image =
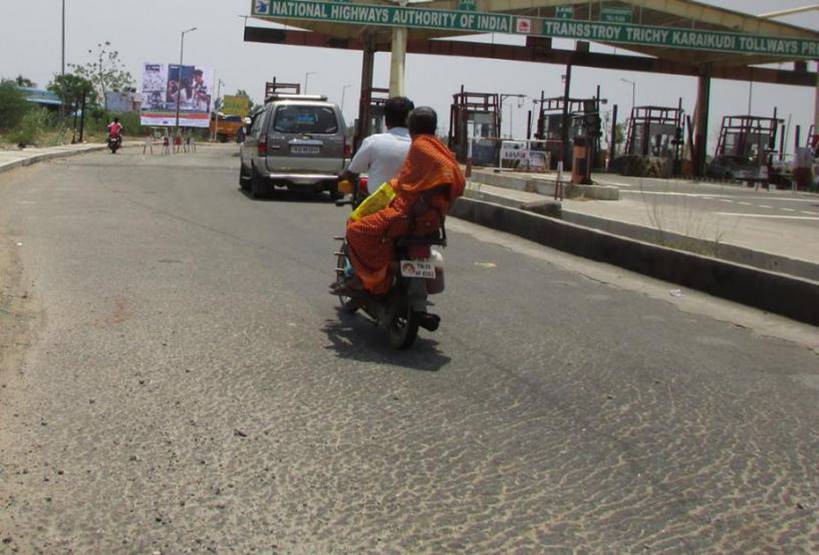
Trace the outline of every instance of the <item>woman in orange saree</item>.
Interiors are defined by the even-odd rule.
[[[433,234],[438,230],[453,201],[464,193],[465,178],[452,153],[434,134],[437,126],[437,117],[431,108],[421,107],[411,112],[408,125],[412,139],[412,144],[406,160],[398,174],[390,183],[397,194],[389,206],[356,222],[349,222],[347,229],[348,254],[356,276],[348,288],[362,288],[375,296],[386,294],[392,282],[390,267],[394,254],[395,239],[411,234],[421,236]]]

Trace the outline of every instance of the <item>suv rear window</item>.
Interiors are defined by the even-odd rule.
[[[274,131],[282,133],[332,134],[338,132],[338,123],[335,112],[331,107],[315,106],[286,105],[279,107],[276,111],[273,126]]]

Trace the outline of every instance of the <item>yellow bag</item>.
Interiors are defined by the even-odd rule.
[[[358,221],[365,217],[385,208],[389,205],[396,195],[395,191],[389,183],[385,182],[373,193],[366,198],[351,214],[350,219],[354,221]]]

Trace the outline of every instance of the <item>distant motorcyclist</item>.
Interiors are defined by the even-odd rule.
[[[109,136],[117,139],[121,139],[123,128],[122,124],[120,124],[119,120],[116,116],[112,122],[107,127],[109,131]]]

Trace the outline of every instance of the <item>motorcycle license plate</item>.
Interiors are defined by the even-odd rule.
[[[432,262],[424,260],[402,260],[400,264],[401,273],[402,277],[411,278],[436,279],[436,275],[435,268]]]
[[[290,150],[292,153],[301,154],[316,154],[320,153],[320,147],[316,146],[291,146]]]

